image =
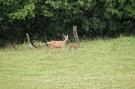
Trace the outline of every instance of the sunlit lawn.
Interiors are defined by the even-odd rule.
[[[105,40],[84,41],[80,43],[80,48],[73,50],[69,50],[68,48],[68,44],[63,50],[57,49],[49,49],[46,47],[39,48],[35,49],[31,49],[27,47],[28,45],[23,44],[18,46],[14,49],[9,47],[0,49],[0,89],[135,89],[135,37],[122,37],[117,39]]]

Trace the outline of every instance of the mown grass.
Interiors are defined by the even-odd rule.
[[[25,44],[17,46],[16,49],[15,49],[9,47],[4,49],[0,48],[0,89],[135,89],[135,38],[133,37],[122,37],[117,39],[105,40],[84,41],[80,43],[81,48],[74,50],[69,50],[67,46],[64,50],[55,49],[51,50],[46,47],[44,47],[36,49],[29,49]]]

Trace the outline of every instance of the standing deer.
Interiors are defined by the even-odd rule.
[[[50,48],[63,48],[68,40],[68,34],[66,37],[64,34],[64,40],[62,41],[55,41],[53,40],[46,43],[48,44]]]

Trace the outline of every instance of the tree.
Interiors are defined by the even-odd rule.
[[[109,37],[118,36],[121,34],[131,34],[135,33],[134,29],[135,23],[134,24],[135,16],[135,4],[134,0],[0,0],[0,34],[2,34],[2,36],[0,39],[6,39],[8,38],[9,40],[19,38],[21,39],[17,39],[17,41],[24,40],[26,37],[26,33],[30,34],[31,39],[42,39],[45,41],[51,39],[51,37],[56,38],[60,38],[63,33],[67,33],[72,34],[72,29],[73,25],[77,25],[78,26],[78,30],[79,36],[83,36],[85,34],[89,37],[94,37],[98,36],[102,37],[111,36]]]

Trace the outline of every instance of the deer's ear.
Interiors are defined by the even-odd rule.
[[[66,37],[68,38],[68,34]]]

